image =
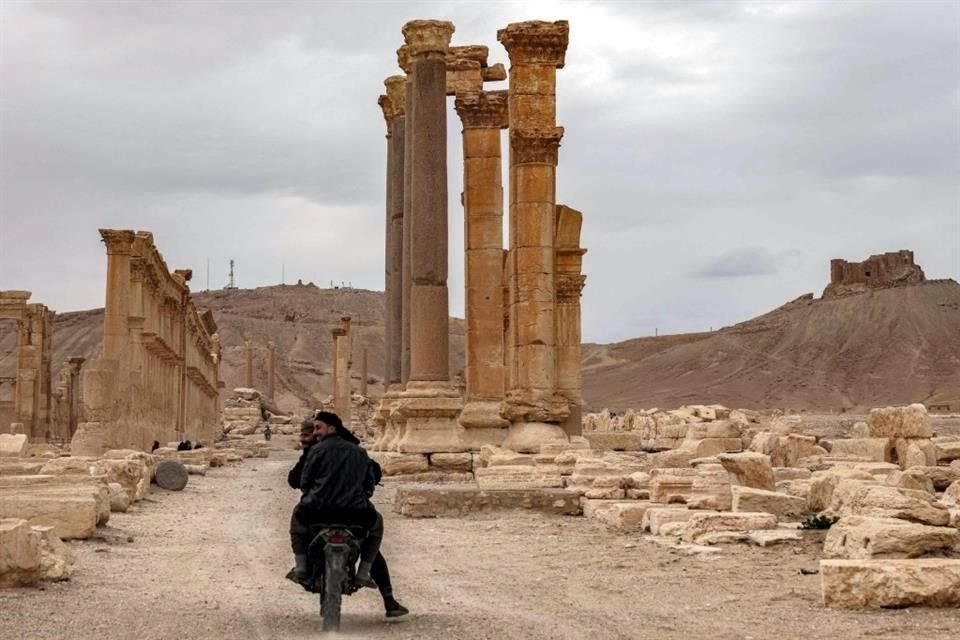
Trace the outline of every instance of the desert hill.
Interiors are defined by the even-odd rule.
[[[697,402],[717,402],[732,406],[810,410],[863,409],[883,404],[916,402],[960,408],[960,285],[950,279],[869,291],[844,297],[815,299],[806,295],[757,318],[713,332],[637,339],[609,345],[584,345],[584,396],[592,408],[668,407]]]
[[[757,318],[713,332],[635,339],[608,345],[584,344],[584,397],[589,408],[671,407],[689,403],[717,402],[732,406],[818,410],[861,409],[884,404],[920,401],[960,408],[960,284],[947,280],[870,291],[842,297],[820,299],[804,296]],[[268,340],[277,343],[277,405],[290,411],[317,404],[330,393],[329,369],[331,332],[343,314],[354,318],[354,389],[359,386],[361,350],[367,348],[370,395],[379,395],[384,356],[382,292],[345,288],[324,290],[313,285],[281,285],[248,290],[215,291],[194,293],[196,305],[212,309],[219,325],[223,351],[222,377],[228,390],[244,384],[244,336],[254,343],[255,385],[265,389]],[[71,355],[97,356],[101,341],[102,309],[57,314],[54,330],[54,374]],[[13,375],[15,339],[12,323],[0,323],[0,375]],[[450,319],[451,373],[462,372],[464,360],[463,320]]]

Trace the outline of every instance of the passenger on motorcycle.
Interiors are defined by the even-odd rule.
[[[376,587],[381,591],[387,617],[399,617],[409,611],[394,599],[388,567],[379,550],[383,535],[383,519],[369,500],[380,479],[380,468],[359,445],[359,440],[346,428],[336,414],[318,410],[312,420],[303,422],[300,437],[303,453],[297,464],[287,476],[290,487],[302,489],[302,497],[291,518],[290,532],[296,565],[288,577],[301,583],[307,574],[307,553],[313,535],[311,525],[336,523],[361,526],[368,532],[361,545],[361,560],[355,581],[363,586]]]

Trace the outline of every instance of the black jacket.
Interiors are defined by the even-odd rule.
[[[300,479],[301,497],[300,508],[314,514],[359,511],[371,511],[373,507],[369,500],[377,481],[372,462],[364,449],[348,440],[334,435],[322,439],[310,448]]]
[[[312,442],[304,448],[298,461],[294,467],[288,472],[288,478],[287,478],[289,486],[294,489],[300,489],[300,482],[303,470],[310,450],[316,442]]]

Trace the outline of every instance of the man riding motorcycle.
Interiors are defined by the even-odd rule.
[[[307,552],[312,538],[311,525],[323,523],[355,524],[363,527],[368,533],[361,545],[361,560],[356,577],[357,584],[380,589],[387,617],[400,617],[409,611],[394,599],[388,567],[379,549],[383,534],[383,520],[369,500],[380,477],[380,468],[359,445],[359,440],[346,428],[336,414],[318,410],[311,420],[304,422],[301,428],[300,440],[304,450],[297,464],[287,476],[290,487],[302,489],[302,497],[291,518],[290,534],[296,565],[288,575],[290,579],[302,583],[307,573]]]

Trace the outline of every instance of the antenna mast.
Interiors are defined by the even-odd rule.
[[[232,258],[229,262],[230,266],[229,277],[229,281],[224,290],[234,290],[238,288],[235,283],[234,266],[234,261]]]

